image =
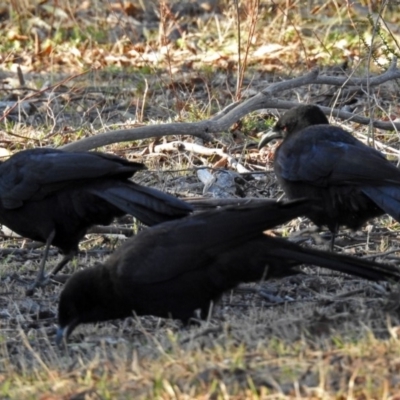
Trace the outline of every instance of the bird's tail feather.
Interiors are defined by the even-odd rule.
[[[299,262],[299,264],[304,263],[316,265],[336,271],[345,273],[374,281],[388,279],[392,279],[395,281],[400,281],[400,269],[391,265],[374,262],[357,257],[334,253],[330,253],[302,247],[293,243],[286,241],[283,243],[284,239],[270,238],[268,245],[270,250],[269,254],[271,257],[282,258],[282,260],[294,260]],[[281,242],[280,245],[277,241]]]
[[[372,201],[388,214],[398,221],[400,221],[400,186],[379,186],[375,187],[363,187],[362,190]]]
[[[215,262],[209,269],[209,275],[216,288],[227,290],[242,282],[250,282],[273,278],[280,278],[292,275],[298,271],[296,267],[303,264],[307,264],[322,267],[373,281],[384,280],[400,281],[400,269],[394,266],[375,262],[355,257],[316,250],[302,247],[285,239],[277,238],[262,234],[253,239],[219,254]]]
[[[150,226],[178,218],[186,216],[194,209],[190,205],[179,199],[173,196],[153,188],[139,185],[132,182],[128,184],[123,183],[102,189],[93,189],[92,193],[112,204],[120,209],[125,213],[133,215],[145,224]]]

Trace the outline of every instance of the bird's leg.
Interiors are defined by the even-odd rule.
[[[337,233],[333,232],[331,233],[332,237],[331,235],[330,247],[330,251],[333,252],[334,250],[334,245],[336,234]]]
[[[327,232],[323,232],[321,236],[321,228],[315,225],[296,232],[291,235],[290,239],[296,243],[300,242],[299,241],[298,237],[308,234],[310,238],[312,238],[315,244],[325,246],[323,247],[327,250],[333,251],[335,238],[338,231],[338,226],[335,226],[333,231],[329,231],[331,234],[329,239],[324,237]]]
[[[310,226],[304,229],[298,231],[292,234],[291,237],[298,237],[307,234],[313,234],[317,232],[319,232],[319,227],[318,227],[315,225],[311,226],[310,228]]]
[[[307,234],[313,239],[316,244],[321,244],[325,243],[325,240],[321,238],[320,233],[319,235],[320,229],[318,226],[314,225],[307,228],[300,230],[296,232],[291,235],[290,236],[291,239],[298,238],[301,236],[305,236]]]
[[[73,250],[75,251],[71,251],[64,255],[64,256],[62,259],[51,272],[49,275],[51,277],[57,274],[67,263],[73,259],[77,252],[77,251]]]
[[[335,239],[339,229],[339,225],[337,224],[336,223],[333,231],[331,231],[331,235],[330,247],[330,251],[334,252],[334,245]]]
[[[37,287],[44,286],[47,282],[44,271],[45,271],[45,266],[46,262],[49,252],[50,247],[55,236],[55,230],[53,230],[48,237],[46,242],[44,254],[41,261],[38,273],[36,279],[32,285],[28,288],[26,293],[28,296],[33,294],[34,291]]]

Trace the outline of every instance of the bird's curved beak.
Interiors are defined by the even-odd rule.
[[[66,344],[68,338],[73,331],[79,323],[78,321],[74,321],[68,325],[64,327],[58,326],[56,334],[56,337],[55,342],[58,347],[61,347],[62,344]]]
[[[261,139],[258,145],[258,149],[260,149],[266,145],[266,144],[275,139],[282,139],[283,137],[281,132],[270,130],[272,131],[269,131],[261,137]]]
[[[63,328],[59,326],[57,329],[55,342],[58,347],[62,347],[61,346],[64,341],[64,338],[66,342],[67,336],[66,338],[67,327]]]

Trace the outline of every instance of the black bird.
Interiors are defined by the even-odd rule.
[[[195,214],[183,219],[169,222],[146,229],[127,241],[103,264],[77,271],[67,282],[61,294],[58,311],[59,328],[57,334],[58,343],[69,336],[76,326],[80,324],[128,317],[132,315],[152,315],[179,319],[186,323],[194,317],[195,310],[201,310],[201,318],[207,317],[211,303],[217,301],[223,293],[241,282],[257,281],[264,278],[288,276],[299,272],[293,268],[302,263],[308,263],[374,280],[389,278],[399,279],[400,273],[397,268],[353,257],[304,248],[286,240],[265,235],[263,231],[314,209],[313,203],[305,199],[286,203],[272,202],[266,205],[256,205],[228,207]]]
[[[354,230],[358,229],[368,220],[386,213],[400,222],[400,171],[378,151],[364,144],[339,127],[331,126],[319,107],[312,105],[302,105],[289,110],[277,122],[272,133],[268,133],[260,140],[259,149],[274,138],[284,138],[275,153],[274,168],[278,181],[289,199],[310,198],[320,201],[321,208],[307,216],[319,227],[326,225],[332,233],[332,245],[339,227],[343,225]]]
[[[50,245],[58,247],[65,256],[51,273],[56,274],[78,251],[78,245],[90,226],[96,224],[107,225],[116,217],[131,214],[147,225],[152,225],[188,215],[193,208],[179,199],[155,189],[142,186],[128,180],[136,171],[145,169],[144,164],[132,162],[116,156],[97,152],[69,152],[46,148],[39,148],[19,152],[0,164],[0,222],[22,236],[46,243],[45,251],[34,287],[44,282],[44,267]]]

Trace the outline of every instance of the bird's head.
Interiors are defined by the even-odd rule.
[[[86,323],[104,321],[109,319],[118,318],[114,311],[118,299],[115,297],[109,272],[102,264],[98,266],[87,268],[74,274],[67,282],[61,294],[58,309],[58,326],[56,339],[56,343],[59,345],[70,336],[70,335],[79,324]]]
[[[271,131],[262,136],[258,148],[260,149],[266,145],[266,144],[275,139],[284,139],[288,136],[312,125],[329,124],[328,120],[320,108],[314,105],[302,105],[291,109],[284,114],[277,122]]]

